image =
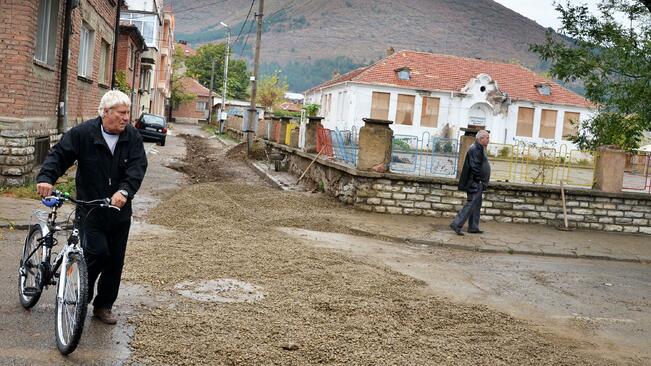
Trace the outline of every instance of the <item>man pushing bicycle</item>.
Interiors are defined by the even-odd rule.
[[[81,241],[88,267],[88,300],[93,299],[95,283],[97,282],[97,293],[93,301],[93,315],[106,324],[116,324],[117,320],[111,309],[117,298],[130,226],[132,210],[131,203],[143,180],[147,167],[147,160],[141,136],[130,124],[130,101],[128,95],[116,90],[110,90],[102,98],[98,109],[99,117],[84,122],[65,133],[46,158],[37,177],[37,191],[43,197],[48,196],[52,193],[55,182],[77,161],[76,182],[77,200],[93,200],[110,196],[112,205],[119,207],[121,211],[111,210],[99,210],[76,213],[87,217],[83,223]]]

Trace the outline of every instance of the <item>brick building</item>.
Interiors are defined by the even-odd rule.
[[[139,116],[142,111],[139,109],[140,103],[140,96],[143,92],[141,86],[142,79],[141,71],[142,67],[141,58],[142,54],[147,48],[144,38],[137,27],[133,25],[121,24],[120,27],[117,56],[116,69],[118,74],[123,74],[126,82],[130,90],[129,94],[132,102],[131,115],[135,118]]]
[[[209,89],[203,86],[196,80],[189,77],[182,77],[176,82],[180,84],[182,92],[196,96],[195,98],[189,101],[182,103],[174,108],[173,113],[174,121],[182,123],[198,123],[201,121],[206,121],[208,117],[210,101],[209,102],[210,94]],[[213,93],[213,97],[215,97],[215,93]]]
[[[0,13],[0,102],[0,184],[18,185],[30,181],[51,145],[56,142],[63,132],[77,123],[96,116],[98,103],[104,93],[109,90],[111,82],[112,60],[117,4],[117,0],[80,0],[78,6],[71,10],[71,32],[69,37],[64,37],[65,5],[71,6],[72,2],[63,0],[3,0]],[[66,79],[62,81],[62,48],[66,38],[69,42],[69,54]],[[66,104],[59,104],[62,88],[67,92]]]

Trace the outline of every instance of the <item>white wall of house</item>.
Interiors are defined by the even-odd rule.
[[[306,94],[306,103],[317,103],[321,105],[320,115],[324,117],[324,127],[332,129],[349,130],[354,127],[358,130],[365,124],[361,119],[371,116],[372,92],[390,93],[389,112],[388,120],[396,121],[398,94],[414,95],[413,118],[412,125],[391,124],[395,134],[419,136],[441,136],[444,125],[449,124],[452,138],[458,138],[462,133],[459,129],[472,124],[479,124],[483,121],[485,128],[491,131],[493,143],[515,144],[521,141],[554,147],[564,144],[573,149],[574,145],[562,137],[564,116],[566,112],[579,113],[581,121],[591,118],[595,112],[587,108],[572,106],[537,103],[525,101],[512,101],[501,107],[494,107],[490,102],[490,92],[500,87],[486,75],[481,75],[471,81],[459,92],[434,91],[430,92],[399,88],[394,86],[372,85],[349,82],[339,84],[319,90],[312,91]],[[423,96],[438,97],[440,101],[437,128],[421,126],[421,109]],[[531,137],[516,136],[519,107],[534,108],[533,131]],[[554,140],[540,138],[541,115],[543,109],[557,110],[555,132]]]

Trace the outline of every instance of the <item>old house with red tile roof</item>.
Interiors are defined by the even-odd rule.
[[[511,144],[519,140],[540,143],[544,141],[556,144],[567,143],[565,136],[576,133],[570,121],[582,121],[592,116],[594,106],[582,96],[519,65],[453,56],[411,51],[400,51],[390,55],[372,65],[360,68],[334,78],[305,92],[307,103],[317,103],[321,105],[320,113],[325,119],[325,127],[343,130],[362,127],[365,117],[393,120],[393,133],[418,136],[428,132],[431,136],[440,136],[447,124],[451,130],[450,137],[457,138],[462,127],[481,126],[491,132],[493,142]]]
[[[184,102],[179,105],[174,107],[172,114],[175,122],[186,123],[197,123],[207,120],[210,107],[210,93],[209,89],[203,86],[195,79],[188,77],[182,77],[176,82],[180,84],[182,92],[196,96],[193,100]],[[213,97],[217,94],[213,93]]]

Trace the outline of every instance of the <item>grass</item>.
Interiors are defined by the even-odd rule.
[[[18,198],[40,199],[40,197],[36,191],[36,183],[30,183],[22,186],[12,187],[0,187],[0,195]],[[56,184],[55,189],[63,192],[67,192],[74,197],[76,193],[75,179],[70,179],[69,181]]]

